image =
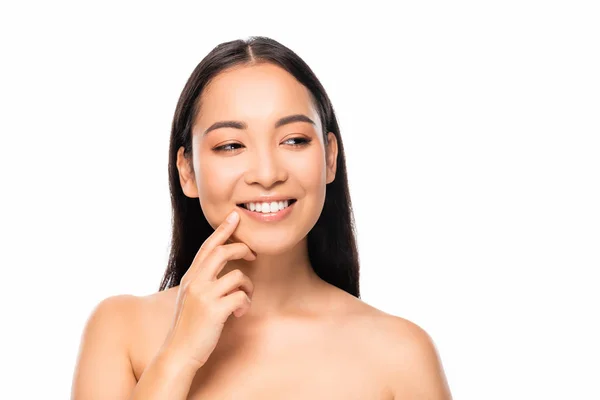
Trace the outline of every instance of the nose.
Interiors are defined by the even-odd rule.
[[[279,152],[264,148],[262,149],[256,149],[250,158],[250,164],[247,169],[244,179],[246,184],[251,185],[257,183],[267,189],[269,189],[278,183],[286,181],[288,177],[287,171],[282,158],[283,154],[277,153]]]

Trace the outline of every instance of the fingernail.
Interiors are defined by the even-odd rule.
[[[227,221],[231,223],[235,222],[237,219],[238,215],[236,211],[234,211],[227,217]]]

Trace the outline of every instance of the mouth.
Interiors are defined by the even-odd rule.
[[[236,205],[250,212],[258,214],[272,214],[277,213],[288,208],[298,200],[295,199],[290,199],[286,200],[269,202],[259,202],[241,203]]]

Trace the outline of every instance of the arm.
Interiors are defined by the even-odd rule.
[[[396,333],[397,340],[391,353],[393,358],[392,363],[393,368],[392,390],[395,400],[404,398],[430,400],[451,400],[452,398],[448,384],[438,353],[430,336],[420,326],[403,319],[402,329]]]
[[[71,400],[78,400],[127,399],[136,384],[136,380],[131,365],[128,353],[127,317],[130,313],[133,296],[122,295],[107,298],[98,304],[87,321],[83,331],[71,389]]]
[[[135,377],[128,352],[131,336],[131,322],[138,311],[139,304],[135,296],[127,295],[108,297],[97,305],[87,322],[83,333],[72,385],[71,400],[186,400],[193,379],[199,367],[181,362],[179,357],[169,347],[163,347],[145,369],[138,383]]]
[[[182,363],[169,348],[163,348],[157,354],[152,361],[144,371],[129,400],[186,400],[194,377],[199,367],[194,365]]]

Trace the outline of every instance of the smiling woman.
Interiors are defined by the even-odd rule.
[[[173,211],[172,241],[169,262],[158,292],[144,297],[124,295],[104,299],[93,312],[84,331],[73,384],[73,399],[394,399],[450,399],[450,394],[436,349],[426,332],[408,320],[385,313],[360,300],[358,256],[342,139],[334,111],[324,88],[308,66],[293,51],[274,40],[262,36],[220,44],[197,65],[182,91],[173,120],[169,153],[169,179]]]

